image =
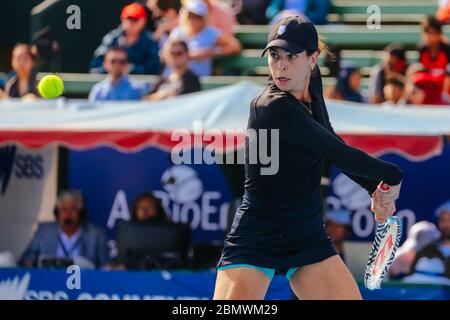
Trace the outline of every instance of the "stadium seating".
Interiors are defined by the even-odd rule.
[[[367,26],[353,25],[336,25],[331,24],[317,27],[319,34],[328,45],[338,45],[346,49],[380,49],[392,42],[397,42],[402,44],[408,48],[414,48],[421,40],[420,34],[421,29],[420,25],[409,26],[399,25],[393,25],[383,26],[379,29],[372,30],[368,30]],[[245,48],[263,48],[267,40],[268,26],[259,26],[239,25],[236,29],[236,33],[237,37],[242,43]],[[450,26],[444,26],[444,32],[447,37],[450,36]]]
[[[86,97],[94,85],[99,81],[103,80],[106,76],[102,75],[82,74],[69,73],[58,74],[63,79],[65,86],[65,96],[70,97]],[[256,83],[263,84],[267,82],[267,76],[210,76],[201,78],[202,88],[206,90],[212,89],[234,84],[240,81],[251,81]],[[153,76],[131,76],[132,80],[138,82],[143,81],[153,83],[156,81],[157,77]],[[335,78],[325,77],[324,76],[323,81],[325,87],[329,86],[335,83]],[[367,79],[362,79],[362,87],[367,88],[368,84]],[[39,79],[47,74],[46,73],[37,74]]]
[[[366,21],[369,15],[368,7],[374,3],[368,0],[355,1],[349,0],[334,0],[328,17],[331,24],[321,26],[317,26],[319,33],[328,46],[338,46],[341,50],[341,60],[351,62],[360,68],[364,77],[362,83],[363,87],[367,87],[367,78],[372,67],[380,62],[382,57],[382,49],[388,44],[394,42],[400,43],[410,50],[414,50],[421,39],[421,31],[420,22],[425,16],[433,14],[437,8],[437,1],[429,2],[414,0],[399,0],[394,2],[386,0],[381,0],[376,3],[380,9],[382,25],[380,29],[369,30],[366,25]],[[244,49],[241,54],[231,57],[216,59],[215,64],[216,70],[233,70],[236,76],[218,76],[206,77],[202,79],[202,85],[205,90],[235,83],[241,80],[251,80],[261,84],[266,81],[268,72],[267,63],[267,58],[260,57],[261,49],[265,45],[267,38],[268,26],[238,25],[236,29],[236,36],[242,42]],[[66,95],[76,97],[86,96],[94,84],[103,78],[103,76],[72,73],[62,73],[66,86]],[[321,55],[319,62],[324,78],[324,86],[332,85],[336,81],[328,77],[329,73],[325,65],[325,58]],[[407,56],[410,63],[416,62],[418,58],[418,51],[410,51]],[[138,81],[142,80],[153,82],[155,77],[132,77]],[[450,37],[450,25],[444,28],[444,34]],[[34,20],[41,15],[44,15],[46,10],[40,10],[39,14],[34,15]],[[73,68],[70,68],[61,72],[72,72]]]
[[[375,4],[379,6],[381,14],[381,22],[384,24],[400,24],[405,25],[418,24],[425,16],[435,14],[437,7],[437,3],[426,3],[423,1],[418,1],[414,0],[410,1],[401,0],[394,3],[391,1],[377,1],[376,3],[372,1],[357,1],[359,2],[344,0],[345,1],[334,0],[330,12],[326,19],[330,22],[339,22],[345,24],[366,24],[368,13],[367,11],[369,6]],[[373,12],[372,8],[370,12]]]
[[[240,55],[220,59],[216,60],[216,66],[224,68],[232,68],[240,70],[242,75],[261,74],[268,74],[267,67],[267,58],[261,56],[261,49],[248,49],[243,51]],[[370,72],[370,68],[379,63],[382,58],[382,52],[373,50],[344,50],[342,53],[341,60],[351,62],[355,65],[363,69],[363,74],[367,74]],[[416,51],[408,52],[408,59],[411,64],[418,61],[418,54]],[[319,58],[319,65],[324,67],[325,58],[322,54]],[[324,72],[325,76],[328,73]]]

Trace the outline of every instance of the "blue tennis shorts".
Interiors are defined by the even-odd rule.
[[[248,264],[230,264],[232,265],[228,265],[217,268],[217,271],[220,271],[224,269],[234,268],[241,267],[245,267],[252,268],[258,270],[262,272],[269,277],[270,280],[272,280],[275,274],[275,269],[271,268],[268,268],[260,267]],[[294,268],[290,268],[286,273],[285,276],[289,281],[292,276],[299,268],[298,267]]]

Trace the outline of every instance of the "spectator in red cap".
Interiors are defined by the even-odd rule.
[[[117,47],[124,48],[127,52],[130,65],[130,74],[160,74],[161,70],[161,64],[158,52],[158,45],[153,39],[151,32],[146,29],[147,19],[147,13],[143,4],[133,3],[123,8],[121,16],[121,25],[107,34],[103,39],[102,43],[97,49],[91,62],[91,73],[106,73],[103,66],[103,62],[105,55],[110,48]]]

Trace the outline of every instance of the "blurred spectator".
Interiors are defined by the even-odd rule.
[[[268,19],[274,21],[279,19],[275,17],[285,10],[293,12],[296,14],[302,14],[306,16],[312,22],[317,25],[326,24],[327,22],[327,16],[329,12],[330,8],[330,0],[271,0],[268,9],[267,7],[266,15]]]
[[[132,221],[147,222],[171,222],[167,215],[163,207],[161,199],[157,198],[151,192],[147,192],[139,195],[136,199],[133,206],[131,218]]]
[[[38,97],[36,74],[34,70],[36,63],[36,57],[31,46],[24,44],[17,44],[12,52],[12,67],[15,75],[8,80],[5,85],[5,96],[10,98],[33,97]]]
[[[370,80],[370,99],[372,103],[381,103],[385,101],[384,90],[385,85],[388,78],[404,76],[408,66],[406,55],[406,52],[400,44],[392,43],[385,48],[383,53],[382,62],[372,68]]]
[[[450,0],[439,0],[439,6],[435,16],[437,20],[438,20],[443,24],[445,24],[449,22],[450,14]]]
[[[433,17],[429,17],[422,22],[422,35],[423,43],[420,49],[420,53],[419,62],[427,69],[431,71],[436,70],[444,73],[447,70],[447,66],[450,60],[450,47],[444,38],[442,32],[442,24]]]
[[[179,12],[181,5],[180,0],[148,0],[147,5],[152,13],[152,14],[155,19],[156,29],[153,33],[153,38],[159,42],[159,48],[163,48],[165,43],[173,29],[178,26],[179,20]]]
[[[367,101],[366,97],[362,95],[360,91],[361,81],[361,74],[359,68],[355,66],[350,65],[350,66],[341,67],[340,71],[338,76],[336,85],[327,94],[328,98],[340,100],[345,100],[355,102],[362,103]]]
[[[98,83],[93,87],[89,96],[89,101],[126,100],[141,100],[143,95],[143,90],[135,86],[130,80],[127,75],[129,66],[127,53],[124,49],[118,48],[112,48],[107,51],[103,64],[104,64],[104,69],[108,72],[108,77],[104,80]]]
[[[385,102],[383,102],[383,106],[393,107],[394,106],[403,106],[406,104],[405,93],[405,84],[400,78],[396,77],[388,78],[383,89],[384,96],[385,98]]]
[[[440,233],[437,227],[433,223],[426,221],[421,221],[416,223],[409,229],[406,241],[398,249],[390,269],[390,275],[397,278],[405,276],[411,273],[411,268],[417,253],[430,244],[440,238]]]
[[[28,267],[35,267],[43,259],[72,259],[74,264],[76,264],[83,268],[102,267],[108,262],[107,246],[105,233],[100,229],[91,224],[86,221],[83,198],[80,192],[72,190],[65,190],[59,195],[55,209],[55,214],[56,222],[44,223],[39,224],[38,228],[24,253],[21,258],[19,264]]]
[[[330,237],[337,252],[341,257],[344,262],[345,260],[344,249],[343,245],[345,241],[349,239],[351,232],[351,221],[350,212],[346,210],[338,209],[340,210],[334,210],[328,211],[325,217],[325,222],[328,234]]]
[[[450,279],[450,202],[449,200],[437,209],[436,214],[438,221],[438,227],[441,234],[440,239],[425,247],[418,252],[414,260],[412,268],[413,274],[403,279],[406,282],[439,283],[450,284],[449,277]]]
[[[158,44],[153,40],[152,35],[146,28],[147,18],[147,12],[144,6],[140,4],[134,3],[127,6],[122,10],[121,19],[121,24],[117,29],[113,30],[104,37],[101,45],[96,50],[93,58],[91,62],[91,73],[106,73],[103,63],[104,58],[108,50],[113,47],[119,47],[123,48],[127,51],[130,64],[130,74],[160,74],[161,69],[161,65],[158,53]]]
[[[208,10],[207,6],[203,1],[195,0],[191,0],[187,4],[181,11],[181,15],[180,26],[174,29],[170,36],[170,40],[183,40],[188,44],[190,59],[189,68],[198,76],[207,76],[212,74],[212,58],[221,56],[225,56],[239,53],[241,50],[241,46],[238,40],[232,36],[228,36],[222,33],[217,29],[207,25],[207,18]],[[164,54],[164,60],[167,61],[167,56],[168,52],[165,47]]]
[[[408,93],[408,104],[419,105],[420,105],[424,104],[425,98],[426,93],[424,87],[421,85],[416,83],[411,86],[411,88]]]
[[[429,73],[426,71],[417,71],[410,76],[411,84],[407,94],[408,98],[408,103],[416,105],[433,105],[438,106],[446,104],[442,97],[442,75]]]
[[[429,17],[422,22],[422,34],[423,44],[420,49],[420,54],[419,61],[427,70],[437,76],[441,75],[442,89],[442,93],[443,99],[450,100],[450,79],[448,66],[450,61],[450,46],[447,40],[442,33],[442,23],[433,17]]]
[[[299,16],[303,18],[303,20],[308,21],[310,21],[308,17],[304,14],[303,13],[296,10],[284,10],[280,12],[269,22],[270,27],[271,26],[275,25],[278,21],[284,18],[292,16]]]
[[[330,45],[326,51],[326,53],[324,61],[324,66],[329,69],[329,76],[333,78],[337,78],[340,70],[342,58],[341,54],[342,50],[340,46],[338,45]]]
[[[33,34],[32,39],[32,44],[35,49],[36,47],[36,69],[42,72],[53,72],[61,69],[61,57],[60,53],[61,46],[59,42],[55,39],[54,33],[49,26],[46,26]]]
[[[237,19],[240,24],[247,25],[265,25],[269,22],[266,16],[266,11],[269,4],[271,0],[232,0],[232,6],[236,14]]]
[[[120,221],[118,241],[119,241],[119,255],[115,269],[137,269],[141,270],[150,269],[183,268],[187,267],[187,250],[189,246],[189,240],[179,243],[186,248],[181,250],[177,245],[171,249],[167,248],[167,242],[163,239],[161,239],[160,232],[153,234],[152,230],[176,230],[191,234],[189,225],[176,224],[171,221],[166,213],[161,200],[150,192],[146,192],[139,195],[134,202],[130,221]],[[146,230],[145,234],[141,232],[135,233],[136,227],[140,230]],[[151,249],[147,246],[150,241],[152,244]]]
[[[160,81],[156,84],[154,89],[149,98],[151,100],[159,100],[184,94],[196,92],[201,90],[201,85],[199,79],[193,72],[189,70],[189,53],[187,45],[183,40],[173,40],[168,45],[168,59],[167,63],[172,71],[172,73],[167,77],[161,77]]]
[[[208,7],[208,24],[213,27],[217,28],[219,30],[224,34],[228,36],[234,36],[234,28],[236,24],[236,17],[234,12],[232,8],[224,2],[216,0],[204,0]]]

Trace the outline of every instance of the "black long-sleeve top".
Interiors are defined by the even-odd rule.
[[[279,129],[279,164],[278,173],[271,175],[261,175],[261,168],[268,168],[269,164],[263,165],[260,160],[255,164],[249,162],[249,154],[250,140],[246,139],[246,153],[245,170],[246,176],[245,189],[250,192],[264,199],[276,200],[300,200],[320,191],[320,184],[323,168],[323,162],[331,162],[351,179],[367,190],[371,194],[375,191],[378,184],[382,181],[390,185],[396,185],[400,183],[403,177],[403,173],[399,167],[392,163],[375,158],[358,149],[348,145],[335,133],[330,123],[323,96],[320,72],[316,68],[311,79],[309,89],[313,100],[312,106],[313,115],[310,114],[306,107],[290,93],[279,90],[273,81],[269,80],[269,84],[261,94],[252,101],[248,125],[248,129],[268,129],[269,134],[271,129]],[[269,138],[267,150],[271,151],[271,143]]]

